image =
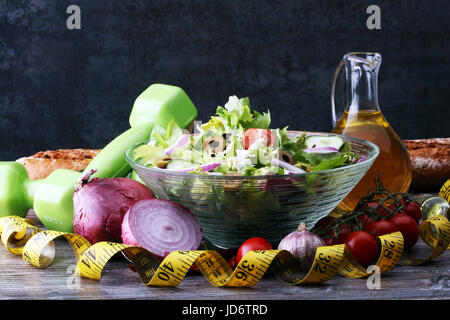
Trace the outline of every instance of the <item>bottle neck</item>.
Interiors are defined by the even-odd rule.
[[[378,111],[380,110],[378,102],[378,68],[371,70],[366,70],[363,67],[349,63],[350,64],[346,64],[346,77],[347,81],[346,96],[347,105],[346,110],[350,113],[357,112],[363,110]]]

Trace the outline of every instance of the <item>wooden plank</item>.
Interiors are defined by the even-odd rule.
[[[366,279],[349,279],[338,275],[329,281],[320,285],[289,286],[281,282],[269,271],[256,286],[245,288],[215,288],[200,274],[189,274],[178,287],[172,288],[146,287],[141,281],[137,273],[131,270],[124,259],[116,258],[108,263],[100,281],[83,279],[73,276],[76,260],[68,243],[62,239],[56,239],[56,258],[51,266],[45,269],[39,269],[23,261],[21,257],[12,255],[2,246],[0,250],[0,299],[81,299],[85,300],[108,299],[154,299],[226,300],[261,300],[340,299],[450,299],[450,267],[449,250],[435,260],[417,267],[399,266],[381,276],[381,289],[368,290]],[[421,241],[416,248],[421,250],[428,248]],[[31,211],[28,218],[38,221]]]

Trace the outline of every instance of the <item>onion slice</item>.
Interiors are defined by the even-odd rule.
[[[122,235],[123,243],[131,245],[140,246],[148,250],[158,257],[163,258],[167,256],[171,252],[180,250],[185,251],[198,249],[200,247],[203,234],[198,221],[189,209],[181,204],[167,200],[161,199],[147,199],[138,202],[128,210],[124,217],[122,224]]]
[[[188,134],[183,134],[183,135],[179,137],[177,141],[175,143],[164,150],[167,156],[173,153],[176,149],[184,146],[190,139],[190,135]]]
[[[333,147],[314,147],[316,148],[311,148],[303,149],[302,151],[309,153],[324,153],[339,152],[339,150]]]
[[[204,172],[213,170],[220,166],[222,164],[219,162],[213,162],[215,163],[211,163],[200,165],[184,168],[172,170],[173,169],[165,169],[168,170],[176,172],[185,173],[186,173],[197,170],[200,167]]]
[[[305,171],[300,168],[294,166],[284,161],[280,160],[276,158],[272,158],[271,161],[272,164],[279,167],[286,169],[291,172],[294,173],[304,173],[307,171]]]
[[[365,155],[360,156],[362,157],[356,162],[359,163],[366,161],[367,159]]]

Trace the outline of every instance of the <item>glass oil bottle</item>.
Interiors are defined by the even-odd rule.
[[[380,154],[368,172],[337,208],[344,210],[353,210],[360,198],[364,196],[375,184],[376,178],[380,179],[384,187],[394,192],[408,192],[412,179],[412,170],[408,151],[400,138],[384,117],[378,103],[378,74],[381,62],[381,55],[377,53],[353,52],[344,56],[334,75],[332,92],[331,96],[333,127],[333,132],[335,133],[357,137],[374,142],[380,149]],[[335,105],[335,95],[336,81],[343,66],[345,70],[344,93],[344,103],[345,109],[339,117]]]

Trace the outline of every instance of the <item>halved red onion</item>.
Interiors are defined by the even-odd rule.
[[[309,153],[324,153],[339,152],[339,150],[333,147],[317,147],[313,148],[303,149],[302,151]]]
[[[221,165],[221,163],[219,162],[213,162],[215,163],[211,163],[200,165],[202,171],[210,171],[215,169]],[[186,167],[188,168],[174,169],[166,169],[166,170],[183,173],[186,173],[197,170],[197,168],[200,166],[196,165],[198,166]]]
[[[167,156],[168,155],[172,154],[177,148],[183,147],[189,140],[190,142],[190,135],[188,134],[183,134],[175,143],[164,150]]]
[[[201,245],[203,233],[197,220],[190,210],[182,204],[162,199],[149,199],[150,201],[145,200],[137,202],[134,206],[129,209],[125,215],[122,224],[122,239],[124,244],[140,246],[148,250],[158,257],[163,258],[173,251],[185,251],[198,249]]]
[[[307,171],[302,170],[302,169],[292,165],[284,161],[280,160],[276,158],[272,158],[271,161],[272,164],[279,167],[286,169],[291,172],[294,173],[304,173]]]

